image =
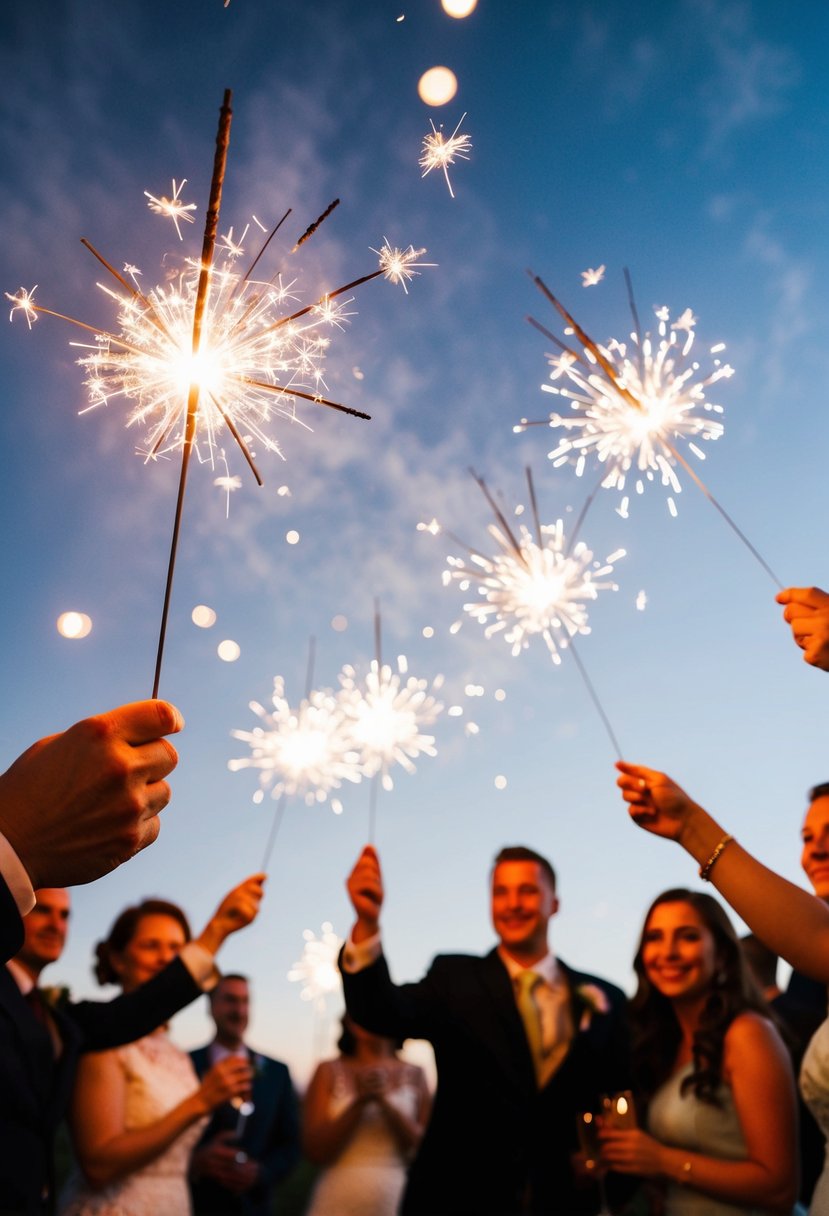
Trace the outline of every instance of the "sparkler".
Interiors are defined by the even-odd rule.
[[[532,424],[564,429],[565,435],[547,455],[556,467],[573,461],[580,477],[591,455],[603,471],[602,486],[623,492],[632,476],[637,494],[643,493],[645,481],[661,480],[662,485],[676,493],[682,492],[675,466],[684,469],[777,584],[782,586],[769,566],[708,489],[676,446],[681,439],[700,461],[706,457],[697,441],[713,442],[723,435],[722,406],[709,399],[708,391],[716,382],[733,376],[733,368],[719,358],[725,344],[711,346],[712,368],[705,373],[692,355],[697,319],[688,308],[672,322],[667,307],[656,308],[657,338],[641,330],[629,278],[625,272],[634,324],[629,344],[613,339],[602,346],[591,338],[538,276],[533,281],[565,321],[565,334],[576,337],[578,345],[568,345],[531,317],[529,322],[556,344],[559,354],[550,357],[550,382],[541,388],[569,402],[571,414],[552,413],[543,423],[523,420],[512,429],[519,434]],[[618,512],[626,518],[630,499],[624,495]],[[668,509],[676,515],[676,501],[668,494]]]
[[[231,736],[249,744],[251,755],[230,760],[228,766],[232,772],[252,767],[259,770],[259,788],[254,800],[261,801],[267,788],[278,802],[262,868],[266,871],[288,797],[300,796],[308,806],[326,802],[334,791],[341,788],[343,781],[359,783],[363,775],[360,757],[354,746],[349,722],[338,697],[329,689],[309,690],[297,708],[293,708],[284,695],[284,679],[276,675],[271,702],[273,708],[271,712],[254,700],[249,706],[263,724],[250,731],[234,730]],[[338,798],[332,797],[331,807],[337,814],[343,810]]]
[[[287,975],[288,981],[301,983],[300,998],[306,1001],[313,1001],[318,1010],[324,1007],[327,998],[341,989],[341,980],[337,962],[343,942],[334,932],[331,922],[324,922],[321,927],[321,934],[319,938],[309,929],[303,931],[304,944],[301,958],[293,966]]]
[[[527,473],[535,535],[523,524],[513,530],[482,478],[472,473],[496,519],[487,529],[497,548],[491,557],[447,534],[467,550],[468,558],[448,556],[442,582],[447,586],[456,583],[466,592],[476,583],[479,598],[463,604],[464,611],[483,626],[487,640],[501,633],[516,658],[536,636],[543,638],[553,663],[560,666],[562,651],[570,650],[617,753],[621,755],[617,739],[573,644],[574,636],[590,634],[587,603],[596,600],[600,591],[618,589],[608,578],[616,562],[626,554],[623,549],[616,550],[602,563],[594,560],[593,553],[582,540],[569,547],[561,520],[545,525],[540,522],[531,473]],[[435,531],[431,525],[424,525],[424,530]]]
[[[457,157],[469,161],[468,153],[472,147],[470,136],[466,133],[458,134],[460,126],[466,117],[464,113],[450,136],[445,138],[443,131],[435,127],[434,122],[430,119],[432,131],[424,136],[419,164],[423,170],[422,179],[434,169],[438,168],[442,169],[451,198],[455,197],[447,168],[454,163]]]
[[[90,409],[124,397],[133,403],[126,425],[146,428],[145,453],[148,460],[180,448],[182,461],[152,695],[157,696],[188,466],[192,451],[213,465],[223,427],[228,429],[260,485],[261,480],[248,445],[253,439],[267,451],[282,454],[267,428],[275,415],[295,422],[297,398],[366,419],[368,415],[326,398],[322,366],[330,339],[319,332],[323,326],[341,326],[348,317],[346,293],[379,276],[405,287],[419,271],[423,250],[394,248],[386,241],[378,253],[379,268],[292,312],[294,280],[285,281],[280,273],[267,281],[253,280],[252,272],[287,213],[272,232],[245,275],[236,269],[247,230],[235,241],[232,230],[216,240],[231,124],[231,93],[226,91],[221,111],[201,256],[187,261],[177,280],[144,293],[138,286],[138,268],[128,264],[122,274],[85,239],[84,243],[113,278],[117,287],[99,285],[118,308],[116,332],[108,332],[35,303],[33,289],[6,295],[12,305],[11,316],[20,311],[30,327],[40,314],[56,315],[95,336],[79,362],[85,370]],[[194,204],[184,204],[174,178],[172,200],[147,194],[152,210],[172,218],[178,232],[180,220],[191,221]],[[336,205],[337,199],[302,236],[295,249],[314,231]]]

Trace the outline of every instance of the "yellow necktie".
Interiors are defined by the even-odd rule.
[[[540,1084],[544,1067],[544,1056],[540,1012],[534,996],[534,991],[543,981],[539,974],[531,970],[523,970],[515,980],[517,992],[517,1007],[523,1021],[534,1064],[536,1079]]]

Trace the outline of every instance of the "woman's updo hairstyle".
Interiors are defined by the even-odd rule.
[[[192,935],[188,920],[182,909],[173,903],[158,898],[149,898],[136,905],[124,909],[115,920],[107,938],[97,943],[95,950],[96,961],[93,967],[93,972],[99,984],[103,985],[119,983],[119,977],[112,963],[112,956],[123,952],[135,936],[140,922],[145,916],[158,915],[165,916],[177,922],[183,930],[186,941],[191,941]]]

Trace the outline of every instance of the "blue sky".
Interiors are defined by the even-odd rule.
[[[297,260],[304,300],[374,268],[373,245],[415,243],[435,263],[405,293],[381,280],[358,291],[351,326],[331,343],[326,376],[332,397],[373,414],[370,423],[303,409],[314,433],[287,424],[274,428],[286,460],[261,453],[262,490],[245,475],[227,507],[207,467],[191,469],[161,689],[186,715],[172,799],[158,844],[126,868],[75,895],[75,925],[59,978],[89,993],[91,946],[125,902],[149,893],[178,898],[198,923],[228,886],[259,866],[274,804],[254,805],[255,776],[226,770],[243,748],[229,733],[256,724],[247,702],[267,699],[278,673],[295,701],[304,691],[308,636],[316,637],[316,684],[332,685],[343,662],[365,665],[373,653],[373,600],[382,602],[384,655],[406,654],[414,675],[446,678],[444,701],[465,713],[436,723],[437,752],[379,798],[377,839],[388,877],[386,944],[396,977],[417,977],[436,951],[489,948],[486,878],[491,857],[504,842],[526,841],[550,855],[559,870],[562,904],[552,939],[564,958],[630,987],[632,952],[644,907],[662,887],[696,880],[687,858],[630,826],[614,789],[613,750],[571,660],[554,668],[541,642],[517,658],[471,620],[451,636],[464,596],[440,585],[448,542],[416,530],[434,516],[471,544],[486,547],[487,508],[466,470],[473,465],[508,504],[526,502],[524,466],[532,465],[543,521],[575,518],[591,483],[547,462],[552,431],[511,432],[520,416],[544,417],[547,341],[525,322],[528,313],[559,330],[525,271],[540,273],[598,340],[630,330],[622,267],[630,267],[642,319],[659,305],[696,314],[699,350],[723,340],[736,373],[715,395],[725,406],[725,431],[699,473],[785,583],[827,583],[826,384],[828,174],[825,57],[829,14],[816,2],[785,11],[773,2],[481,3],[468,19],[451,20],[434,0],[392,5],[376,0],[185,1],[7,0],[0,17],[0,61],[7,84],[0,120],[3,290],[37,285],[40,303],[99,325],[112,323],[84,237],[120,267],[130,261],[153,283],[180,247],[170,224],[147,211],[144,190],[160,195],[182,176],[198,209],[184,248],[198,252],[222,90],[232,87],[234,115],[220,229],[293,208],[291,239],[337,195],[343,202]],[[763,857],[797,880],[798,830],[806,787],[826,777],[826,679],[800,661],[774,603],[774,584],[684,474],[677,519],[654,486],[620,519],[609,491],[593,504],[582,535],[598,557],[627,549],[578,649],[628,758],[666,768]],[[0,423],[5,458],[2,752],[10,759],[35,737],[150,690],[177,476],[176,460],[144,465],[120,404],[79,417],[86,398],[70,326],[43,316],[30,334],[19,318],[0,329],[6,393]],[[258,1009],[253,1038],[305,1077],[325,1032],[285,975],[302,951],[302,930],[350,924],[343,880],[368,831],[368,786],[345,790],[343,816],[292,802],[280,830],[261,921],[228,949],[226,963],[254,975]],[[431,118],[451,130],[465,111],[472,159],[453,168],[454,200],[437,172],[421,180],[417,157]],[[420,73],[439,63],[454,69],[458,96],[444,108],[427,108],[416,95]],[[94,630],[81,642],[59,637],[54,619],[69,608],[90,614]],[[204,1038],[207,1022],[200,1009],[177,1020],[182,1043]],[[197,630],[189,614],[201,602],[219,614],[212,630]],[[229,637],[241,646],[237,663],[220,662],[215,647]],[[581,270],[606,264],[603,283],[583,289]]]

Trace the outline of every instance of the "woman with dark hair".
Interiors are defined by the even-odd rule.
[[[191,1210],[187,1174],[191,1152],[211,1111],[221,1103],[246,1096],[250,1089],[251,1071],[248,1061],[232,1056],[212,1067],[200,1084],[188,1055],[172,1044],[163,1025],[153,1033],[122,1048],[84,1055],[79,1065],[70,1113],[70,1127],[81,1174],[71,1179],[60,1209],[63,1216],[186,1216]],[[177,904],[150,898],[118,915],[107,938],[96,946],[95,975],[101,984],[118,983],[125,992],[132,992],[170,963],[191,939],[189,921]],[[257,875],[228,893],[198,941],[213,953],[227,934],[252,921],[258,909],[263,875]]]
[[[791,1213],[797,1193],[797,1124],[794,1082],[788,1053],[745,966],[736,936],[723,908],[707,894],[677,888],[659,895],[648,911],[634,965],[639,984],[630,1008],[634,1077],[647,1130],[601,1130],[602,1162],[614,1170],[653,1179],[664,1193],[665,1216],[729,1216],[734,1213]]]
[[[317,1183],[307,1216],[395,1216],[405,1183],[405,1168],[422,1136],[429,1115],[430,1101],[423,1070],[400,1059],[397,1053],[402,1044],[366,1031],[345,1015],[339,1044],[340,1057],[318,1065],[306,1094],[303,1118],[303,1147],[308,1158],[325,1167]]]

